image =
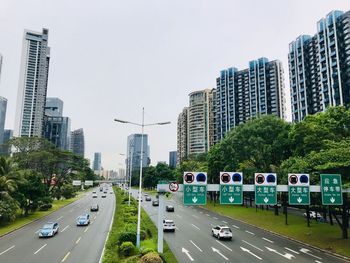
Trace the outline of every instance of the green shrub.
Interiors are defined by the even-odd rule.
[[[52,208],[52,204],[43,204],[39,206],[39,210],[42,211],[46,211],[51,208]]]
[[[145,240],[147,236],[147,234],[145,230],[140,230],[140,238],[141,240]]]
[[[69,184],[64,185],[61,189],[61,194],[65,199],[69,199],[74,197],[76,194],[75,195],[75,190],[73,186]]]
[[[124,261],[122,262],[127,263],[139,263],[140,258],[139,255],[136,255],[128,258]]]
[[[122,232],[120,235],[118,239],[118,243],[119,245],[125,242],[132,242],[135,246],[136,242],[136,231],[129,231],[127,232]]]
[[[145,255],[151,252],[155,252],[154,249],[147,247],[142,247],[141,246],[140,251],[141,256]]]
[[[152,252],[148,253],[141,257],[140,263],[163,263],[163,261],[159,255],[157,255],[159,254],[155,252]]]
[[[120,253],[124,256],[129,256],[133,254],[135,250],[135,247],[133,243],[129,242],[123,242],[119,248]]]
[[[128,224],[128,223],[131,224],[137,224],[137,217],[136,216],[132,216],[130,217],[124,218],[125,221],[124,222]]]

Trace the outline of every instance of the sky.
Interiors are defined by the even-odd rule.
[[[145,132],[149,137],[151,164],[169,160],[169,151],[176,151],[177,129],[177,117],[184,107],[188,106],[188,94],[193,91],[214,87],[220,70],[230,67],[236,67],[240,70],[248,67],[248,62],[264,56],[271,60],[280,59],[284,66],[288,116],[290,121],[290,108],[288,66],[288,44],[303,34],[315,35],[317,21],[325,16],[332,10],[341,10],[346,11],[350,9],[350,1],[326,0],[266,0],[262,1],[242,0],[108,0],[62,0],[58,1],[38,0],[1,0],[0,17],[0,53],[4,56],[0,86],[0,95],[8,99],[5,129],[14,129],[14,124],[20,65],[20,60],[24,28],[41,32],[43,27],[49,29],[49,45],[51,49],[51,55],[48,86],[48,97],[60,97],[64,102],[63,116],[71,117],[71,129],[83,128],[85,135],[85,157],[92,161],[94,152],[102,152],[102,166],[106,169],[123,168],[126,149],[127,135],[134,133],[141,133],[140,127],[113,122],[114,118],[140,123],[142,122],[142,108],[145,107],[145,124],[157,122],[171,121],[171,125],[146,127]]]

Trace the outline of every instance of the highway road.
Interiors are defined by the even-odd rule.
[[[270,233],[218,214],[211,212],[199,207],[191,206],[187,207],[182,205],[182,193],[173,194],[172,200],[165,200],[165,205],[168,204],[175,206],[175,212],[164,212],[165,218],[174,220],[176,225],[176,229],[175,233],[164,233],[164,237],[179,262],[199,262],[203,263],[220,262],[233,262],[237,263],[256,262],[294,262],[301,263],[305,262],[322,263],[330,262],[334,263],[341,262],[348,262],[343,260],[301,244],[282,237],[277,236]],[[233,241],[227,241],[218,240],[211,235],[211,228],[219,224],[229,226],[233,233]],[[151,202],[146,202],[144,197],[142,205],[153,221],[157,226],[157,221],[158,207],[153,207]],[[137,194],[137,190],[132,190],[133,195],[136,199]],[[152,200],[156,197],[152,196]]]
[[[102,193],[97,189],[98,198],[92,198],[92,192],[87,193],[85,196],[73,203],[47,216],[20,229],[0,238],[0,263],[59,263],[63,262],[70,263],[76,263],[80,262],[89,263],[98,263],[102,252],[113,215],[115,204],[115,195],[110,193],[111,188],[110,186],[105,198],[101,198]],[[59,223],[59,232],[56,236],[48,238],[38,238],[38,231],[45,223],[50,221]],[[91,222],[89,226],[80,227],[76,226],[76,219],[80,214],[89,213],[91,217]],[[93,202],[99,205],[99,212],[90,212],[90,207]]]

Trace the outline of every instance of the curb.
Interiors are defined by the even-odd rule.
[[[14,232],[15,231],[16,231],[23,228],[28,225],[32,223],[42,219],[63,208],[67,206],[72,204],[80,199],[80,198],[76,200],[59,208],[59,209],[52,211],[51,212],[47,214],[42,217],[37,218],[18,227],[12,230],[11,230],[8,232],[1,235],[0,234],[0,238],[1,238]],[[85,197],[85,194],[84,195]]]
[[[269,233],[279,237],[282,237],[289,240],[296,242],[296,243],[304,245],[324,253],[341,259],[346,261],[350,262],[350,258],[347,257],[339,254],[335,253],[329,251],[301,241],[293,238],[291,237],[285,236],[283,235],[270,230],[265,229],[238,219],[230,217],[231,216],[224,215],[218,212],[216,212],[202,206],[199,206],[204,210],[219,214],[220,215],[231,219],[250,226],[258,229],[263,230]]]

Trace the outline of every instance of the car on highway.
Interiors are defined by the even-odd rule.
[[[43,226],[39,231],[39,238],[44,237],[51,237],[57,234],[59,230],[59,226],[57,222],[49,222]]]
[[[309,211],[309,218],[312,219],[319,219],[323,218],[321,214],[318,212],[313,211]],[[306,219],[307,215],[307,213],[305,213],[307,212],[303,213],[303,215]]]
[[[159,201],[157,200],[153,200],[152,202],[152,206],[159,206]]]
[[[107,194],[107,190],[106,190],[102,193]]]
[[[166,207],[166,211],[169,212],[174,212],[174,206],[170,205],[167,205]]]
[[[232,240],[232,233],[231,229],[227,226],[223,226],[219,225],[213,228],[212,229],[212,235],[220,240],[221,239],[227,239]]]
[[[148,193],[144,193],[145,198],[146,196],[150,196],[149,195]]]
[[[100,187],[99,191],[100,190],[101,193],[103,191],[103,187]]]
[[[110,191],[110,194],[113,194],[113,191]]]
[[[99,211],[99,207],[98,204],[93,204],[92,206],[91,204],[90,210],[91,212],[95,212]]]
[[[173,220],[165,219],[163,221],[163,230],[164,232],[167,231],[175,232],[175,224]]]
[[[150,196],[146,196],[145,200],[147,201],[151,201],[152,200]]]
[[[94,193],[93,195],[92,193],[92,198],[97,198],[98,197],[96,193]]]
[[[94,191],[92,191],[93,194],[97,194],[96,193],[95,189]]]
[[[101,198],[102,196],[102,198],[106,198],[106,194],[104,194],[106,193],[102,194]]]
[[[86,226],[90,224],[90,218],[89,214],[85,214],[83,215],[82,215],[78,217],[76,222],[77,226]]]

